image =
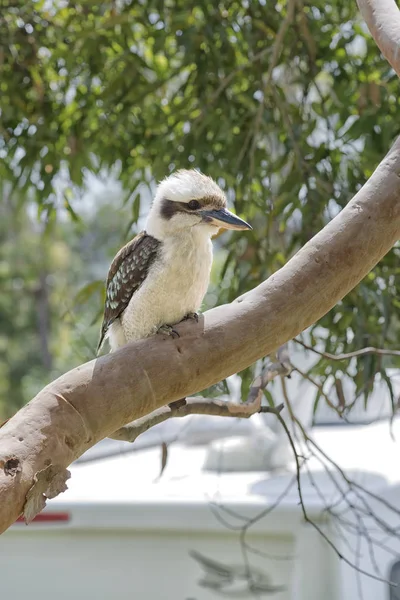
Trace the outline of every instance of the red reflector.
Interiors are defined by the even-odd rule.
[[[34,518],[32,522],[42,522],[46,523],[53,522],[67,522],[70,520],[70,516],[68,513],[60,512],[43,512],[45,513],[40,513]],[[24,523],[23,517],[19,517],[16,522],[19,523]]]

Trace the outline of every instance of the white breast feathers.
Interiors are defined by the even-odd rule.
[[[208,232],[199,229],[198,231],[184,231],[180,234],[164,240],[156,261],[152,265],[145,280],[137,291],[133,295],[127,307],[120,318],[110,328],[109,337],[112,351],[128,342],[144,338],[154,334],[161,325],[173,325],[179,322],[189,313],[198,312],[208,287],[212,262],[212,244]]]

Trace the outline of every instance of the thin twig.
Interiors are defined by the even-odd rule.
[[[323,385],[320,384],[313,378],[307,373],[303,371],[297,367],[293,367],[293,371],[299,373],[302,377],[308,381],[318,389],[321,395],[324,399],[326,403],[341,419],[346,420],[338,406],[334,405],[332,401],[329,399],[328,395],[324,392]]]
[[[252,575],[248,553],[250,551],[251,551],[247,542],[246,541],[246,536],[248,531],[250,527],[266,516],[276,508],[288,494],[291,488],[295,482],[295,478],[292,478],[289,483],[284,489],[270,505],[264,509],[257,515],[249,520],[242,528],[240,535],[240,541],[243,559],[245,564],[248,579],[251,583]]]
[[[372,579],[395,586],[397,584],[386,579],[373,574],[363,569],[362,569],[349,559],[339,550],[328,536],[316,522],[309,518],[305,505],[302,491],[301,480],[301,467],[298,454],[291,434],[282,416],[278,412],[277,417],[285,431],[292,449],[296,464],[296,473],[297,485],[301,509],[305,520],[308,523],[314,528],[334,551],[338,557],[351,567],[357,571]]]
[[[295,337],[293,341],[294,341],[300,345],[304,348],[311,351],[320,356],[329,360],[339,361],[342,360],[348,360],[355,357],[359,357],[373,354],[381,356],[395,356],[400,357],[400,351],[394,350],[381,349],[373,347],[368,347],[355,351],[336,355],[318,350],[313,347],[306,344],[301,340]]]
[[[400,517],[400,509],[396,507],[387,500],[376,494],[360,484],[350,479],[341,467],[326,454],[323,450],[307,433],[303,425],[290,408],[290,400],[287,398],[286,400],[291,417],[299,428],[307,445],[313,447],[327,462],[335,468],[354,494],[361,502],[365,508],[365,514],[375,519],[375,520],[384,531],[389,531],[393,533],[397,533],[399,528],[393,528],[375,514],[360,492],[379,502]],[[332,474],[323,461],[320,461],[327,473],[331,478],[334,485],[338,486],[338,482],[334,479]],[[349,508],[358,510],[362,512],[363,510],[360,506],[356,507],[347,500]],[[318,454],[312,454],[318,459]]]

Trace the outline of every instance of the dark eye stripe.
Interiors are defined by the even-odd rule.
[[[176,201],[172,201],[167,198],[163,198],[160,209],[161,215],[164,219],[169,220],[179,213],[185,213],[185,212],[197,210],[203,206],[206,207],[221,208],[225,206],[226,204],[223,199],[211,196],[202,198],[199,201],[195,199],[189,201],[188,203]]]
[[[166,199],[165,198],[162,202],[161,207],[161,215],[164,219],[168,220],[172,218],[177,213],[182,211],[182,209],[179,203]]]
[[[184,213],[189,211],[187,210],[195,210],[201,207],[200,203],[196,200],[192,200],[188,203],[173,201],[165,198],[162,202],[161,207],[161,216],[167,220],[171,219],[175,215],[179,213]]]

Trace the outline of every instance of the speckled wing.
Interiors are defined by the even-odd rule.
[[[97,352],[99,351],[109,326],[118,318],[128,305],[132,296],[139,288],[145,279],[149,270],[157,255],[161,242],[143,231],[127,244],[118,252],[113,261],[109,270],[106,285],[106,296],[103,322]]]

